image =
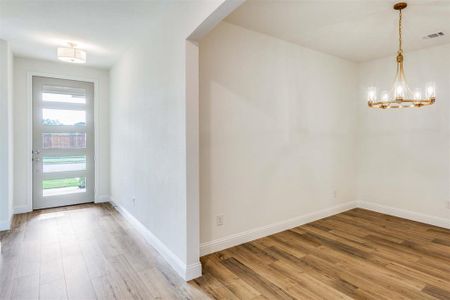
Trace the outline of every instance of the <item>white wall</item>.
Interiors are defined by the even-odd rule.
[[[14,156],[13,137],[13,115],[12,111],[13,83],[13,56],[8,44],[5,40],[0,40],[0,231],[9,229],[12,215],[13,187],[13,160]]]
[[[15,170],[14,199],[15,213],[29,211],[31,208],[31,179],[29,172],[31,165],[31,155],[30,150],[31,144],[31,114],[32,116],[29,94],[29,74],[38,74],[53,77],[70,78],[88,81],[95,81],[96,85],[95,114],[96,153],[96,202],[109,201],[110,189],[109,125],[109,71],[95,68],[71,64],[15,57],[14,66],[14,143],[15,147],[14,170]]]
[[[218,1],[200,1],[166,2],[154,24],[140,42],[128,50],[111,70],[111,186],[112,200],[130,216],[142,224],[154,239],[154,243],[175,269],[186,279],[201,275],[198,253],[198,244],[188,243],[188,237],[198,235],[198,227],[190,214],[187,192],[186,145],[186,38],[223,0]]]
[[[366,99],[367,87],[372,85],[389,89],[395,73],[395,58],[391,57],[361,64],[359,74],[360,96],[358,100],[358,200],[364,202],[366,207],[409,217],[443,226],[450,226],[450,210],[446,203],[450,200],[450,89],[450,45],[446,45],[413,52],[407,52],[405,56],[405,71],[410,87],[420,87],[428,81],[435,81],[437,86],[437,102],[432,106],[419,109],[389,110],[375,110],[367,108]]]
[[[355,200],[356,145],[355,141],[357,68],[356,64],[230,24],[223,22],[200,42],[200,189],[202,254],[214,251],[263,235],[298,225],[309,215],[341,208]],[[216,226],[217,215],[224,215],[224,226]]]

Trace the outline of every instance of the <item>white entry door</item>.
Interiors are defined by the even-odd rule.
[[[33,208],[36,209],[85,203],[94,201],[94,138],[93,83],[44,77],[32,76],[33,115]]]

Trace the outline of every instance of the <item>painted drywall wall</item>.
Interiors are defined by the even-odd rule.
[[[35,74],[46,75],[51,77],[72,78],[96,82],[96,93],[97,99],[94,99],[95,113],[96,117],[95,121],[96,145],[96,202],[109,201],[110,189],[110,183],[109,128],[109,70],[99,69],[77,65],[16,57],[14,63],[14,138],[15,151],[14,168],[15,172],[14,197],[14,205],[16,213],[28,211],[31,209],[31,178],[29,172],[31,165],[31,154],[29,150],[31,139],[30,131],[31,127],[31,111],[29,94],[29,74]]]
[[[357,65],[353,63],[227,23],[222,22],[200,42],[200,177],[201,239],[202,245],[222,241],[222,246],[231,246],[225,241],[243,233],[257,231],[262,228],[262,233],[272,232],[267,227],[283,228],[280,223],[341,205],[354,200],[355,192],[355,145]],[[216,216],[223,216],[223,226],[216,226]],[[295,226],[295,222],[290,222],[289,226]]]
[[[198,246],[186,241],[193,231],[198,230],[198,220],[191,218],[187,202],[186,135],[186,39],[224,0],[219,1],[200,1],[166,2],[154,22],[154,26],[148,28],[148,34],[134,46],[130,48],[114,66],[111,71],[111,184],[112,200],[130,215],[141,223],[163,246],[160,250],[176,270],[185,269],[179,274],[186,278],[200,275]],[[197,266],[195,274],[189,274],[188,269]]]
[[[360,95],[358,101],[358,200],[375,204],[374,209],[384,206],[407,212],[413,212],[417,216],[423,215],[423,220],[441,219],[449,225],[450,210],[447,203],[450,199],[450,172],[450,92],[449,88],[450,76],[450,44],[412,52],[405,52],[405,71],[410,87],[421,87],[428,81],[436,82],[438,95],[436,103],[432,106],[416,109],[392,110],[375,110],[367,108],[367,86],[373,86],[390,88],[395,72],[395,58],[391,57],[361,64],[359,72],[359,86]]]
[[[13,86],[13,55],[10,49],[7,41],[0,40],[0,231],[9,229],[12,215],[13,187],[13,159],[14,155],[13,138],[13,119],[12,108]]]
[[[12,221],[12,217],[14,212],[14,166],[13,164],[15,156],[14,135],[14,117],[13,113],[14,89],[14,57],[13,53],[10,48],[7,54],[8,64],[7,72],[8,70],[8,97],[8,134],[8,174],[8,203],[10,220]]]

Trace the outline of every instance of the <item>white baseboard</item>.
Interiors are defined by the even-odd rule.
[[[199,261],[196,263],[187,265],[184,272],[185,275],[183,276],[184,280],[188,281],[202,276],[202,266],[200,261]]]
[[[109,195],[97,195],[95,198],[95,203],[101,203],[110,202],[111,198]]]
[[[18,214],[27,213],[32,211],[28,205],[21,205],[19,206],[15,206],[13,210],[14,215],[15,214]]]
[[[202,256],[222,250],[248,242],[264,237],[286,230],[311,222],[336,214],[346,211],[350,209],[356,208],[356,202],[352,201],[329,208],[296,217],[283,221],[235,234],[208,242],[200,244],[200,255]]]
[[[411,220],[445,228],[450,229],[450,220],[406,210],[386,206],[374,203],[361,201],[361,202],[352,201],[311,213],[296,217],[283,221],[264,226],[201,244],[200,247],[200,255],[202,256],[219,251],[248,242],[299,226],[358,207]],[[201,262],[189,265],[184,264],[173,252],[141,223],[133,216],[121,206],[116,204],[111,199],[111,202],[114,206],[143,236],[164,258],[179,275],[186,280],[190,280],[201,276]]]
[[[392,207],[379,204],[371,202],[359,201],[357,207],[370,210],[385,214],[407,219],[436,226],[444,228],[450,229],[450,219],[442,218],[411,211]]]
[[[9,220],[2,220],[4,221],[0,221],[0,231],[6,231],[11,229],[11,220],[7,221]]]
[[[200,261],[196,263],[187,265],[177,256],[158,238],[138,220],[132,215],[124,208],[118,204],[113,202],[112,198],[110,202],[121,215],[143,236],[147,242],[155,248],[169,264],[184,280],[188,281],[196,278],[202,276],[202,269]]]
[[[7,221],[0,221],[0,231],[5,231],[10,230],[10,223]]]

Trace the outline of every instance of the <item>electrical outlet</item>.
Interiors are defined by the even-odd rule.
[[[135,207],[136,202],[136,198],[132,198],[133,207],[134,205]]]
[[[337,192],[338,191],[334,190],[333,195],[334,199],[337,199]]]
[[[223,215],[220,215],[216,216],[216,224],[217,226],[221,226],[223,225],[224,217]]]

